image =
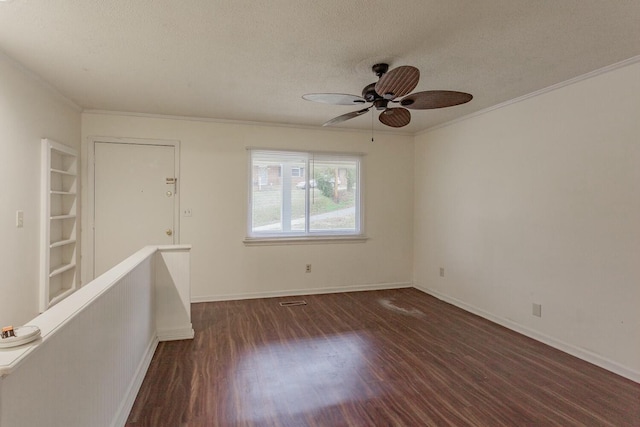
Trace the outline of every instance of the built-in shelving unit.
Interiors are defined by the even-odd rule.
[[[49,139],[42,139],[42,159],[41,248],[40,312],[44,311],[76,290],[78,278],[76,263],[77,251],[77,243],[76,239],[77,223],[78,155],[76,150],[72,148]]]

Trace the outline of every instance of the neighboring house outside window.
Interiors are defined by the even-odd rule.
[[[249,149],[251,175],[250,180],[248,224],[248,239],[270,238],[308,238],[334,236],[362,236],[361,179],[362,155],[265,150]]]

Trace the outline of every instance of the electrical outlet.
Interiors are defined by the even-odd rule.
[[[445,269],[442,267],[440,267],[439,272],[440,277],[445,277]]]
[[[306,268],[305,272],[307,273],[311,273],[311,264],[307,264],[306,267]]]
[[[24,224],[24,214],[22,210],[18,210],[17,212],[16,210],[16,227],[19,228],[23,228]]]
[[[540,317],[541,317],[542,306],[539,304],[533,303],[532,306],[532,312],[533,316]]]
[[[192,217],[192,209],[190,208],[184,208],[183,211],[183,216],[186,217]]]

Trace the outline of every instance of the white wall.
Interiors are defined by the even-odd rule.
[[[413,181],[413,138],[379,133],[372,144],[370,133],[242,124],[85,112],[82,116],[83,151],[86,157],[88,139],[93,136],[101,136],[179,140],[181,144],[180,202],[182,207],[192,208],[193,217],[180,217],[180,243],[192,244],[192,300],[207,300],[322,291],[395,284],[410,285],[412,273]],[[365,243],[262,246],[247,247],[243,243],[246,233],[248,172],[246,147],[282,148],[339,152],[365,152],[365,233],[371,238]],[[312,263],[312,274],[304,272],[306,263]]]
[[[640,381],[640,63],[632,64],[490,112],[416,136],[415,152],[415,219],[414,276],[416,284],[439,296]],[[542,304],[542,318],[532,317],[532,303]],[[439,277],[439,267],[445,268],[445,278]]]
[[[0,270],[2,274],[0,281],[0,325],[21,325],[38,314],[39,261],[40,146],[42,137],[47,137],[80,149],[80,110],[19,65],[0,53],[0,234],[2,241],[0,248]],[[24,228],[16,228],[16,210],[24,210]]]

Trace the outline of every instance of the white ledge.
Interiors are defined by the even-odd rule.
[[[41,332],[41,338],[24,345],[0,349],[0,379],[14,371],[24,360],[42,344],[50,339],[76,315],[111,288],[111,286],[156,252],[189,251],[192,245],[163,245],[161,246],[146,246],[106,272],[80,288],[58,303],[28,322],[28,325],[37,326]]]
[[[157,250],[162,251],[160,252],[180,251],[191,250],[192,246],[191,244],[178,244],[174,245],[160,245],[156,246]]]
[[[243,243],[247,246],[261,246],[284,245],[315,244],[355,243],[365,243],[369,238],[363,235],[354,235],[352,236],[309,236],[287,237],[264,237],[264,238],[250,237],[244,238]]]

